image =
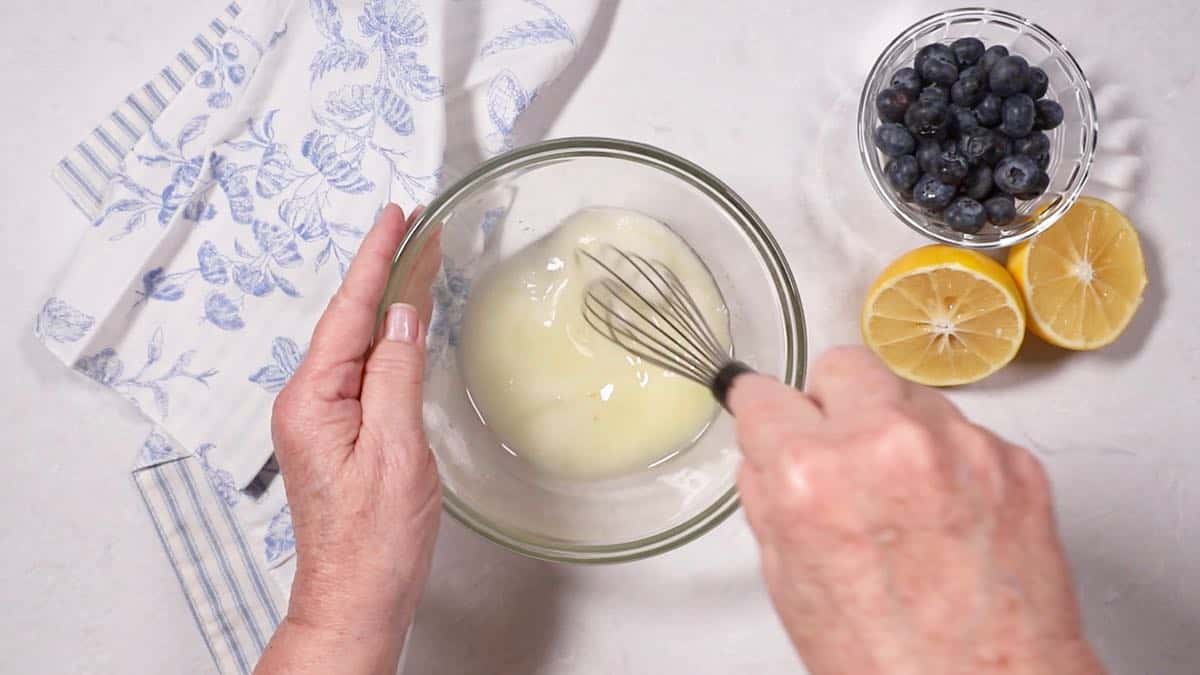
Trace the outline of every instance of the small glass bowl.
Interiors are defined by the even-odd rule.
[[[727,306],[736,357],[794,387],[803,382],[806,354],[805,330],[798,291],[783,254],[764,224],[741,198],[705,170],[671,153],[647,145],[605,138],[567,138],[530,145],[491,159],[434,199],[420,215],[399,248],[381,309],[393,302],[430,303],[427,278],[433,276],[432,317],[427,334],[428,357],[423,405],[426,430],[442,478],[445,510],[469,528],[517,552],[546,560],[582,563],[618,562],[651,556],[675,548],[711,530],[738,507],[735,479],[740,457],[731,416],[721,412],[692,446],[664,461],[630,475],[601,480],[569,481],[544,474],[505,450],[473,408],[458,368],[456,335],[475,277],[554,230],[566,217],[585,207],[604,206],[636,210],[667,224],[690,245],[717,281]]]
[[[892,212],[913,229],[933,239],[956,246],[979,249],[1003,248],[1014,245],[1046,230],[1070,208],[1080,195],[1093,164],[1098,132],[1097,111],[1091,88],[1077,61],[1060,41],[1040,26],[1016,14],[996,9],[966,8],[941,12],[918,22],[901,33],[880,55],[868,76],[860,98],[858,121],[859,152],[873,187]],[[1018,201],[1019,220],[1003,228],[987,224],[978,234],[964,234],[934,220],[915,205],[903,200],[887,182],[883,171],[887,158],[875,148],[873,135],[880,122],[875,105],[876,96],[889,85],[896,70],[911,66],[917,51],[931,42],[949,43],[961,37],[977,37],[988,46],[999,44],[1045,70],[1050,80],[1047,97],[1061,103],[1065,119],[1059,127],[1047,133],[1051,141],[1050,186],[1038,200]]]

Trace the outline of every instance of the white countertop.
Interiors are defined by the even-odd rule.
[[[1007,7],[1032,16],[1068,44],[1093,82],[1100,110],[1101,146],[1089,192],[1118,203],[1140,228],[1151,279],[1146,301],[1128,334],[1109,351],[1069,356],[1032,341],[1016,364],[988,382],[952,394],[973,417],[1039,452],[1055,480],[1062,529],[1077,575],[1089,633],[1114,673],[1184,675],[1200,668],[1200,309],[1192,291],[1200,278],[1196,177],[1200,174],[1200,96],[1194,38],[1200,31],[1200,8],[1193,1],[1044,3],[1020,0]],[[9,475],[0,502],[0,672],[109,673],[212,672],[213,667],[127,470],[147,427],[126,405],[64,368],[31,337],[32,321],[86,225],[47,177],[51,166],[70,145],[223,7],[223,0],[186,3],[140,0],[0,4],[0,163],[5,247],[0,286],[7,289],[0,366],[0,427]],[[942,7],[926,1],[813,3],[626,0],[606,5],[567,75],[543,92],[522,124],[531,135],[611,135],[646,141],[686,155],[734,186],[775,230],[799,278],[814,351],[858,337],[855,317],[862,290],[886,260],[923,242],[888,215],[864,178],[853,139],[854,110],[863,77],[881,47],[907,24]],[[566,568],[515,557],[447,521],[412,646],[409,672],[425,675],[594,674],[682,671],[693,675],[802,673],[770,609],[757,574],[754,544],[741,515],[704,538],[664,557],[612,568]]]

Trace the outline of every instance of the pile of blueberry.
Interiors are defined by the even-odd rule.
[[[1044,132],[1058,127],[1063,121],[1063,109],[1057,102],[1044,98],[1048,88],[1048,74],[998,44],[988,48],[977,38],[961,38],[948,45],[936,43],[919,50],[913,67],[896,71],[890,86],[879,93],[875,103],[882,122],[875,132],[875,144],[889,159],[885,169],[886,180],[902,197],[957,231],[971,234],[979,232],[987,222],[1003,227],[1017,219],[1016,200],[1036,199],[1049,185],[1050,139]]]

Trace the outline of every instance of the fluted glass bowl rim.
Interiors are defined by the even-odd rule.
[[[1078,62],[1062,42],[1039,24],[1010,11],[983,7],[964,7],[935,13],[912,24],[891,41],[874,63],[863,86],[858,107],[858,142],[860,158],[873,188],[891,212],[913,230],[938,242],[971,249],[998,249],[1010,247],[1032,238],[1045,231],[1061,218],[1081,196],[1094,162],[1099,130],[1096,104],[1090,83]],[[997,19],[1015,24],[1044,42],[1080,83],[1084,112],[1085,149],[1076,174],[1064,194],[1037,213],[1031,215],[1026,227],[1010,234],[991,237],[961,234],[933,225],[930,219],[902,200],[887,183],[873,140],[874,126],[871,121],[873,104],[871,93],[879,88],[880,81],[890,76],[897,64],[896,55],[917,37],[922,35],[932,26],[976,20],[981,22]]]

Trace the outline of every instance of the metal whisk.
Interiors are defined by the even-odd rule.
[[[611,254],[613,262],[609,263],[585,249],[577,249],[577,254],[598,265],[606,276],[590,283],[585,292],[583,307],[584,318],[592,328],[629,353],[709,388],[719,402],[727,408],[727,395],[736,376],[754,371],[749,365],[733,359],[705,318],[695,300],[673,271],[663,263],[607,245],[604,250]],[[628,269],[627,273],[618,272],[617,268]]]

